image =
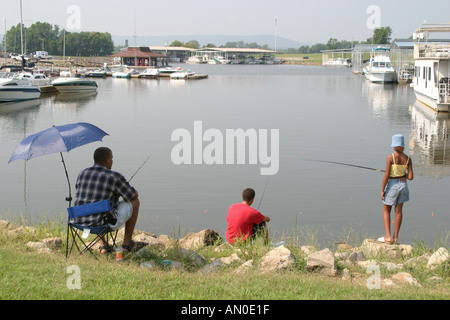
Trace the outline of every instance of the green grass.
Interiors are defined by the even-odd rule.
[[[205,274],[192,266],[187,271],[169,270],[159,267],[148,269],[141,268],[140,263],[149,259],[157,261],[173,257],[173,252],[157,250],[140,259],[127,255],[122,263],[116,262],[113,256],[99,256],[99,261],[88,254],[80,256],[73,253],[67,261],[64,254],[65,248],[51,253],[40,253],[26,246],[26,242],[57,236],[65,239],[65,224],[46,222],[37,226],[35,232],[28,232],[13,238],[0,232],[0,300],[75,300],[114,300],[119,299],[148,300],[330,300],[423,299],[448,300],[450,295],[449,267],[448,263],[433,271],[423,267],[403,271],[409,272],[421,283],[422,287],[407,285],[389,289],[367,289],[366,282],[369,275],[362,267],[351,269],[352,273],[358,275],[349,280],[343,280],[339,277],[330,278],[307,270],[304,255],[296,245],[290,248],[297,261],[294,267],[288,271],[263,274],[254,270],[244,274],[237,274],[234,267],[229,267],[217,272]],[[251,246],[242,246],[240,256],[243,260],[254,259],[256,263],[270,248],[258,242]],[[197,250],[208,260],[215,258],[229,256],[233,251],[228,249],[221,253],[216,253],[213,246]],[[74,272],[68,272],[70,266],[76,266],[80,272],[80,289],[70,289]],[[427,281],[434,273],[445,279],[438,286]],[[431,250],[419,243],[414,249],[414,255],[420,255]],[[382,277],[387,277],[394,272],[381,269]],[[344,266],[338,264],[339,271],[343,270]]]

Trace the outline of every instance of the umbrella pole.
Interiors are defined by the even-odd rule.
[[[66,167],[62,153],[61,151],[60,153],[62,161],[66,176],[68,184],[69,192],[69,197],[65,197],[67,198],[65,200],[69,202],[69,207],[71,207],[72,196],[71,195],[71,185],[69,179],[68,173]]]

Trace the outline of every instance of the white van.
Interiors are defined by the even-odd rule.
[[[34,55],[34,58],[37,59],[52,59],[53,57],[49,55],[47,51],[36,51]]]

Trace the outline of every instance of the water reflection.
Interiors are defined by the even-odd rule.
[[[437,113],[418,101],[411,106],[411,131],[410,150],[413,158],[415,174],[427,176],[441,177],[450,175],[450,158],[449,135],[450,115],[447,113]]]
[[[24,113],[31,111],[31,109],[39,107],[41,103],[41,99],[33,99],[35,100],[30,100],[15,102],[9,102],[1,103],[0,106],[0,116],[8,114],[13,117],[19,113],[21,112]]]
[[[371,108],[373,118],[377,120],[384,120],[388,118],[396,124],[409,124],[410,115],[405,107],[412,103],[411,97],[413,97],[412,90],[409,86],[402,86],[392,83],[381,84],[365,81],[362,86],[364,91],[367,95],[368,103]]]

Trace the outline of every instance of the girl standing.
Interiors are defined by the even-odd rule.
[[[398,235],[402,220],[402,210],[404,202],[409,201],[409,192],[407,184],[407,180],[413,180],[413,175],[412,162],[409,156],[403,153],[405,145],[404,144],[404,136],[400,134],[392,136],[392,146],[395,152],[387,156],[386,161],[386,168],[382,183],[382,189],[380,197],[383,202],[383,218],[385,230],[385,236],[378,239],[378,241],[386,243],[398,242]],[[390,225],[390,214],[392,206],[395,206],[395,226],[393,239],[391,236]]]

